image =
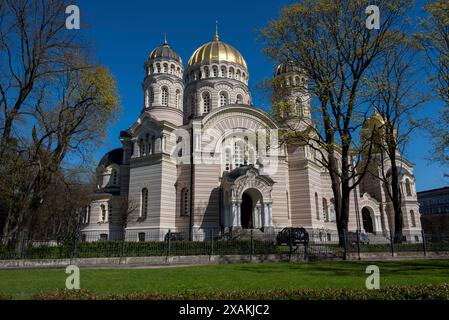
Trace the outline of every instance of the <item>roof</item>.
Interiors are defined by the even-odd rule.
[[[117,148],[105,154],[101,160],[100,159],[99,166],[109,167],[111,164],[115,164],[120,166],[123,162],[123,148]]]
[[[158,58],[163,59],[174,60],[182,64],[182,60],[177,52],[174,50],[165,42],[162,46],[156,48],[150,53],[149,60],[158,59]]]
[[[418,192],[417,193],[418,195],[426,193],[441,191],[448,191],[449,193],[449,186],[445,186],[447,187],[443,187],[434,189],[426,190]]]

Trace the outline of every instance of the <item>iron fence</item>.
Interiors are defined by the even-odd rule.
[[[242,230],[238,232],[227,232],[217,229],[204,229],[193,232],[187,229],[165,230],[158,229],[141,232],[101,232],[97,231],[87,232],[71,237],[47,239],[26,239],[13,242],[0,238],[0,260],[29,259],[62,259],[116,257],[184,256],[195,255],[250,255],[273,254],[295,256],[305,260],[336,259],[359,258],[368,253],[389,255],[393,256],[405,252],[424,256],[432,252],[449,252],[449,234],[428,234],[422,233],[412,242],[394,243],[392,235],[385,235],[367,238],[363,233],[349,232],[340,237],[336,231],[314,230],[308,232],[308,242],[302,242],[278,243],[277,236],[280,230],[272,229],[263,231],[257,230]]]

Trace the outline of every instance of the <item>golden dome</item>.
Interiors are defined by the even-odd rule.
[[[240,52],[230,45],[220,41],[217,33],[213,41],[205,44],[196,50],[193,54],[188,62],[189,67],[196,65],[201,65],[221,62],[223,61],[238,64],[247,70],[247,64]]]
[[[366,128],[374,128],[372,127],[378,128],[382,127],[385,123],[387,121],[377,112],[374,113],[374,114],[365,121],[364,126]]]

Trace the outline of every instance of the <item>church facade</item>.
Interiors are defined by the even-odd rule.
[[[268,233],[286,227],[301,227],[324,234],[327,240],[336,240],[337,231],[330,177],[318,160],[317,151],[307,145],[279,143],[278,131],[283,128],[277,118],[252,105],[251,93],[248,86],[249,74],[246,62],[238,50],[221,40],[216,33],[214,40],[198,48],[192,55],[185,70],[182,59],[166,42],[152,51],[145,63],[143,111],[133,125],[119,135],[123,148],[112,150],[102,158],[97,169],[97,188],[84,218],[82,232],[86,237],[94,233],[96,239],[125,239],[129,241],[154,240],[154,234],[165,235],[169,229],[173,232],[189,230],[191,239],[202,239],[211,230],[219,234],[251,229],[261,233]],[[384,184],[369,175],[352,193],[349,222],[349,231],[358,229],[380,239],[386,239],[394,223],[392,206],[386,194]],[[307,86],[307,77],[290,65],[280,65],[273,76],[284,83],[285,92],[274,100],[283,100],[292,106],[292,110],[279,112],[303,126],[313,123]],[[408,241],[421,241],[421,229],[412,164],[399,156],[401,168],[401,186],[403,190],[404,234]]]

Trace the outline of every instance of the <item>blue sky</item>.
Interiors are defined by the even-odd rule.
[[[276,19],[280,8],[295,1],[268,0],[258,1],[229,0],[225,1],[182,1],[178,0],[162,1],[134,0],[79,0],[78,4],[82,15],[81,25],[82,31],[93,43],[93,50],[96,60],[109,68],[117,80],[122,104],[122,111],[118,123],[109,126],[108,135],[104,145],[99,146],[94,159],[99,160],[104,153],[113,148],[121,146],[118,137],[120,131],[129,128],[138,117],[142,107],[143,97],[141,86],[144,75],[143,64],[152,49],[162,44],[165,32],[169,43],[181,56],[185,64],[196,49],[203,44],[212,40],[215,30],[215,21],[219,20],[219,31],[221,40],[230,43],[242,53],[247,62],[250,75],[250,88],[254,86],[260,79],[272,77],[274,66],[261,51],[263,45],[257,41],[257,30],[265,26],[270,19]],[[406,157],[416,165],[415,171],[418,191],[434,188],[449,184],[448,179],[443,177],[443,168],[425,159],[431,155],[431,144],[423,133],[417,133],[406,150]],[[421,115],[431,115],[436,113],[437,103],[430,103],[421,110]],[[261,107],[257,91],[252,89],[254,105]]]

